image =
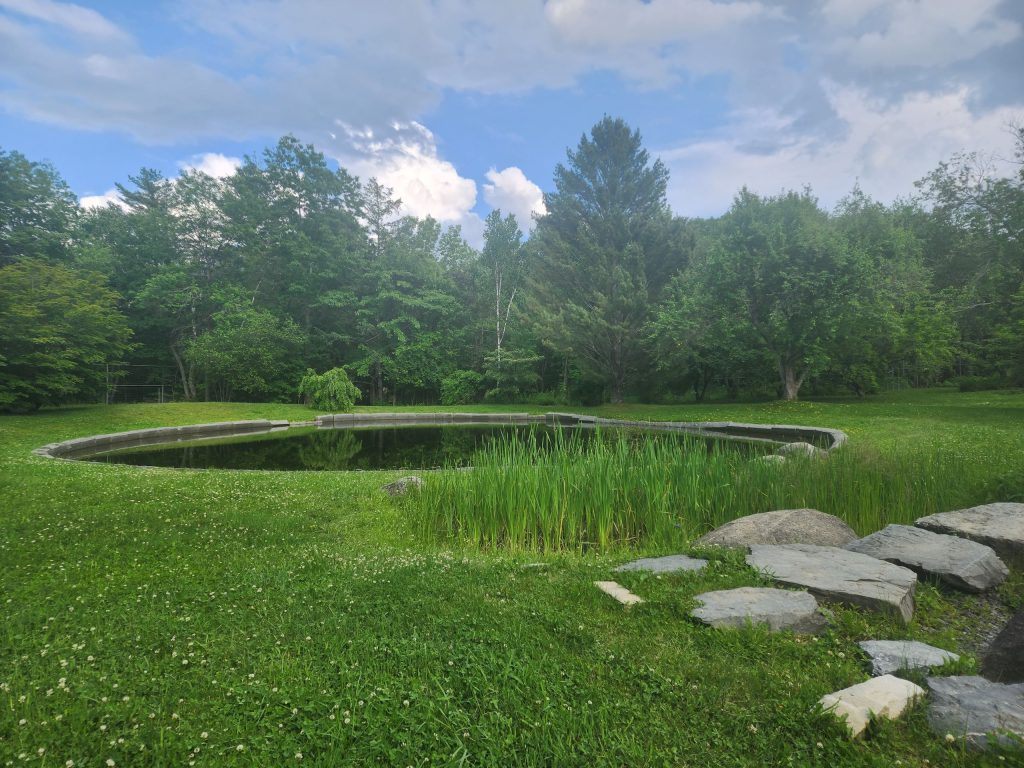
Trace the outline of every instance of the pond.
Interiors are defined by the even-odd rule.
[[[540,446],[551,446],[557,429],[587,442],[599,434],[611,435],[626,432],[636,439],[658,439],[678,441],[681,445],[721,445],[733,450],[759,451],[771,450],[764,444],[696,438],[691,434],[612,428],[599,433],[592,428],[535,424],[459,424],[455,425],[415,425],[332,428],[297,427],[275,432],[134,446],[79,457],[84,460],[145,466],[199,469],[312,471],[423,469],[470,465],[473,454],[488,443],[499,440],[536,440]]]

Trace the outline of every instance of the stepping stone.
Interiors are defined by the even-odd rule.
[[[424,485],[424,481],[419,476],[406,476],[398,479],[391,483],[382,486],[382,490],[392,496],[402,496],[407,494],[411,490],[421,490]]]
[[[973,540],[991,547],[1004,560],[1024,564],[1024,503],[992,503],[962,510],[935,514],[918,519],[915,526],[940,533],[950,534]]]
[[[691,611],[690,615],[716,628],[743,628],[747,623],[767,625],[770,631],[791,630],[799,634],[819,634],[827,628],[827,621],[820,611],[814,597],[807,592],[765,588],[744,587],[734,589],[708,592],[695,596],[702,606]]]
[[[678,554],[655,558],[643,558],[621,565],[614,569],[615,572],[636,571],[648,571],[656,573],[669,573],[683,571],[698,571],[704,568],[707,564],[706,560],[689,557],[685,555]]]
[[[857,643],[871,658],[872,666],[872,675],[884,675],[904,670],[915,670],[941,666],[947,662],[959,660],[959,655],[918,641],[900,641],[870,640]]]
[[[908,526],[893,524],[864,538],[846,545],[846,549],[908,567],[920,574],[932,575],[957,588],[971,592],[980,592],[996,587],[1006,579],[1009,571],[991,547],[966,539]]]
[[[942,737],[948,734],[965,739],[970,746],[981,749],[988,748],[988,734],[995,734],[998,742],[1004,746],[1020,745],[1019,738],[1024,738],[1024,684],[1007,685],[988,681],[978,676],[959,676],[955,677],[929,677],[926,681],[932,695],[928,719],[933,732]]]
[[[924,695],[925,691],[919,686],[909,681],[890,675],[883,675],[824,696],[818,702],[823,709],[831,712],[837,717],[844,720],[852,738],[862,734],[867,727],[872,717],[891,719],[899,717],[916,698]]]
[[[753,545],[746,561],[748,565],[769,575],[781,584],[806,588],[818,598],[880,611],[896,612],[906,623],[913,616],[913,596],[917,579],[913,571],[869,556],[834,547],[794,544],[790,545]]]
[[[981,670],[982,675],[992,681],[1003,683],[1024,683],[1024,610],[1019,610],[996,637],[982,661]]]
[[[813,509],[778,510],[746,516],[730,521],[699,538],[695,543],[699,545],[732,548],[744,548],[756,544],[811,544],[823,546],[842,547],[858,538],[856,532],[839,518]]]
[[[621,585],[613,581],[597,581],[593,583],[602,591],[624,605],[632,605],[642,603],[645,601],[631,592]]]

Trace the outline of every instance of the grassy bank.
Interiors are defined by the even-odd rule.
[[[186,472],[52,461],[31,456],[31,448],[56,440],[134,428],[260,417],[304,419],[312,412],[294,405],[174,405],[68,409],[0,420],[0,763],[36,765],[200,765],[806,765],[839,766],[1007,765],[995,756],[968,755],[930,735],[922,707],[898,723],[882,723],[865,743],[852,743],[813,706],[820,695],[866,678],[864,661],[854,642],[867,637],[914,637],[966,652],[998,605],[920,585],[915,620],[905,629],[883,617],[837,609],[834,631],[815,642],[751,630],[721,634],[693,624],[686,616],[698,592],[760,582],[735,555],[721,555],[702,573],[660,579],[625,573],[620,580],[648,601],[627,612],[591,586],[633,553],[621,548],[605,553],[484,551],[456,540],[426,543],[402,507],[379,490],[399,473]],[[1024,473],[1024,396],[932,392],[856,402],[684,407],[631,406],[599,409],[603,415],[655,419],[718,419],[815,424],[845,429],[859,451],[886,458],[945,450],[971,469],[981,485],[973,504],[1016,493]],[[1022,584],[1019,574],[999,591],[1003,603],[1020,605]]]

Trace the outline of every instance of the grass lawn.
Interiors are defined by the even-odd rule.
[[[703,573],[659,578],[631,572],[618,579],[648,601],[625,610],[590,584],[636,553],[620,547],[588,554],[485,551],[456,542],[429,543],[415,534],[408,507],[379,490],[396,472],[347,473],[183,471],[57,461],[32,456],[31,449],[53,441],[127,429],[249,418],[309,419],[304,407],[269,404],[170,404],[68,408],[0,420],[0,764],[57,766],[306,765],[956,766],[1011,765],[1020,753],[973,755],[930,734],[923,706],[896,723],[879,723],[864,741],[850,742],[831,717],[814,711],[820,696],[868,677],[857,639],[909,637],[968,652],[957,670],[976,669],[969,651],[993,616],[1024,603],[1024,578],[1016,572],[991,601],[919,584],[915,620],[906,628],[883,616],[836,608],[833,630],[815,641],[749,629],[724,633],[696,625],[687,616],[699,592],[760,583],[737,554],[717,555]],[[590,411],[611,417],[811,424],[844,429],[857,450],[887,458],[943,449],[962,457],[970,469],[970,503],[1024,500],[1024,395],[941,391],[890,394],[873,400],[693,406],[607,406]]]

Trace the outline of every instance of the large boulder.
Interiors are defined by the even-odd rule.
[[[697,595],[696,600],[702,605],[692,611],[690,615],[711,626],[718,628],[739,628],[751,624],[765,625],[772,631],[790,630],[799,634],[819,634],[825,630],[827,621],[820,611],[814,597],[810,593],[769,588],[742,587],[734,589],[715,591]]]
[[[992,681],[1003,683],[1024,683],[1024,610],[1018,610],[996,637],[982,661],[981,670],[982,675]]]
[[[751,566],[767,574],[781,584],[806,588],[813,594],[822,599],[875,610],[894,612],[907,622],[913,616],[913,598],[917,577],[913,571],[869,556],[834,547],[794,544],[790,545],[753,545],[745,561]]]
[[[947,661],[959,661],[959,655],[918,641],[904,641],[870,640],[857,643],[871,658],[873,675],[883,675],[905,670],[921,670],[944,665]]]
[[[1021,744],[1020,739],[1024,738],[1024,684],[1009,685],[992,682],[978,676],[959,676],[955,677],[928,677],[927,684],[931,693],[929,712],[929,725],[938,736],[950,735],[965,739],[970,746],[983,749],[988,746],[990,733],[1000,743],[1008,746]]]
[[[961,510],[934,514],[919,519],[914,523],[918,527],[940,533],[950,534],[973,540],[989,546],[1002,558],[1019,566],[1024,564],[1024,503],[992,503]]]
[[[690,572],[702,570],[707,564],[706,560],[694,558],[679,554],[653,558],[643,558],[623,564],[614,569],[616,572],[637,571],[647,571],[657,573]]]
[[[851,738],[862,734],[867,727],[872,717],[894,719],[898,717],[918,698],[924,695],[924,690],[919,686],[909,681],[890,675],[883,675],[827,695],[819,699],[819,705],[826,711],[832,712],[838,718],[844,720]]]
[[[797,509],[771,511],[742,517],[726,523],[696,540],[696,545],[732,548],[745,548],[755,544],[810,544],[823,546],[842,547],[858,538],[856,532],[839,518],[814,509],[803,508]]]
[[[893,524],[864,538],[846,545],[847,549],[911,568],[920,574],[935,576],[956,588],[972,592],[980,592],[996,587],[1005,580],[1009,572],[1007,567],[990,547],[971,540],[934,532],[921,528]]]

